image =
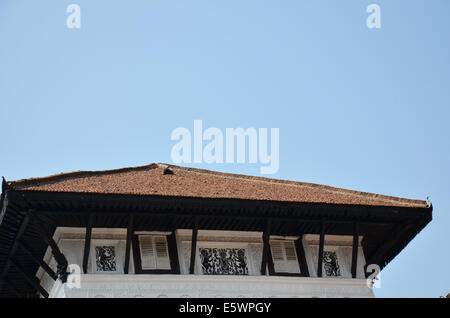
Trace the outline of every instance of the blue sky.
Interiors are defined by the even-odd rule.
[[[309,182],[423,200],[429,195],[434,207],[433,220],[382,272],[382,285],[375,292],[378,297],[438,297],[450,292],[450,278],[446,271],[450,261],[447,234],[449,228],[450,132],[450,2],[444,0],[416,1],[219,0],[172,0],[122,1],[54,0],[42,1],[0,0],[0,115],[1,123],[0,174],[11,180],[77,170],[109,169],[158,162],[171,162],[171,131],[177,127],[193,128],[193,120],[201,118],[204,126],[222,129],[239,127],[280,128],[280,170],[271,177]],[[190,166],[259,176],[259,164],[204,164]],[[368,29],[366,7],[373,2],[381,6],[381,29]],[[81,6],[81,29],[68,29],[66,8],[71,2]]]

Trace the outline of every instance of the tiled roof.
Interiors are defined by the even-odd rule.
[[[428,206],[427,202],[422,200],[415,200],[349,190],[322,185],[249,176],[182,167],[164,164],[152,164],[144,166],[102,171],[82,171],[60,174],[47,177],[30,179],[8,182],[9,186],[17,190],[114,194],[155,195],[206,198],[221,198],[294,202],[383,206],[414,207],[422,208]]]

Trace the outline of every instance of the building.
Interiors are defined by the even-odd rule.
[[[105,171],[67,173],[46,177],[7,182],[3,179],[0,221],[0,297],[374,297],[373,291],[367,279],[374,264],[382,270],[432,219],[432,206],[426,202],[341,189],[320,185],[231,174],[159,164]]]

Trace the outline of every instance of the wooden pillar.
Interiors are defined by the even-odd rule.
[[[94,214],[90,214],[88,218],[86,229],[85,240],[84,252],[83,257],[83,270],[84,274],[86,274],[88,270],[88,264],[90,249],[91,243],[92,227],[94,220]]]
[[[300,235],[299,239],[295,241],[295,245],[298,259],[301,275],[301,276],[308,277],[309,277],[309,272],[303,245],[302,240],[302,235]]]
[[[268,218],[265,230],[263,233],[263,251],[261,267],[261,275],[266,275],[266,270],[268,262],[269,250],[270,246],[269,244],[270,234],[271,220],[269,219]]]
[[[190,274],[194,274],[195,266],[196,249],[198,232],[198,217],[195,217],[194,224],[192,232],[191,249],[190,267],[189,272]]]
[[[354,224],[353,238],[352,257],[352,261],[351,270],[352,278],[356,278],[357,268],[358,249],[359,245],[359,224],[360,223],[356,222]]]
[[[167,236],[167,240],[170,258],[171,266],[172,270],[174,274],[180,274],[180,267],[178,255],[177,244],[176,234],[175,230],[173,230],[171,235]]]
[[[133,231],[133,214],[130,214],[129,217],[127,230],[126,247],[125,256],[124,273],[127,274],[129,273],[130,253],[131,253],[131,242]]]
[[[322,271],[323,257],[324,247],[325,227],[325,220],[323,217],[321,223],[321,228],[319,244],[318,263],[317,271],[317,275],[318,277],[322,277]]]

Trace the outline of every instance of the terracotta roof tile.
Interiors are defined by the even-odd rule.
[[[162,164],[152,164],[144,166],[103,171],[83,171],[67,173],[40,178],[26,179],[7,183],[16,190],[31,190],[57,192],[103,193],[112,194],[157,195],[208,198],[228,198],[254,200],[261,200],[339,204],[349,204],[379,206],[428,207],[427,201],[408,199],[336,188],[328,186],[315,184],[233,174]]]

